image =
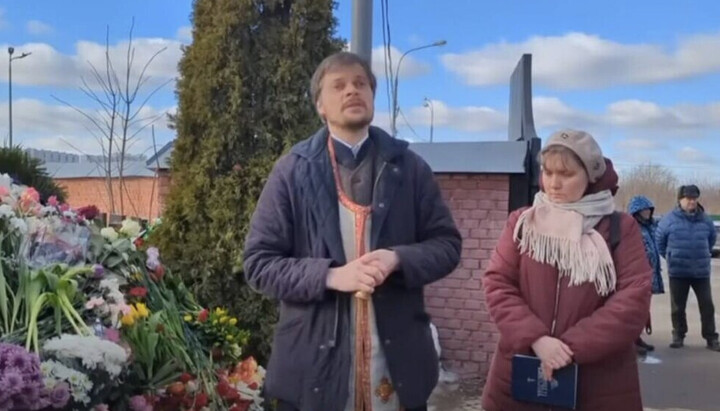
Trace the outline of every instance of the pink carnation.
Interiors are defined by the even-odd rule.
[[[105,304],[105,300],[101,297],[94,297],[89,300],[85,305],[86,309],[91,310],[97,307],[99,307]]]

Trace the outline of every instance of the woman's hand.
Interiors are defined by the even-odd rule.
[[[542,368],[544,376],[548,381],[552,379],[552,371],[562,368],[572,363],[573,353],[567,345],[560,340],[556,338],[548,336],[543,336],[532,344],[532,349],[542,362]]]

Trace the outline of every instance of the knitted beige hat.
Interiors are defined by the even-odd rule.
[[[593,183],[602,177],[606,170],[606,166],[601,149],[593,137],[588,132],[567,129],[558,131],[550,136],[545,145],[545,150],[551,146],[563,146],[567,148],[577,155],[581,160],[588,174],[590,183]]]

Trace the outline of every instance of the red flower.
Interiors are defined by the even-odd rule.
[[[144,239],[141,237],[137,237],[139,238],[135,239],[134,244],[136,247],[137,248],[141,248],[144,244]]]
[[[171,395],[178,397],[182,397],[185,393],[185,385],[181,382],[175,382],[168,387],[167,390]]]
[[[201,392],[195,396],[195,405],[197,408],[201,408],[207,406],[209,401],[208,402],[208,397],[206,393],[205,392]]]
[[[186,372],[181,375],[180,378],[179,378],[182,383],[186,384],[193,379],[193,376],[190,374]]]
[[[209,314],[209,312],[207,309],[203,309],[198,316],[198,321],[202,323],[206,322],[208,318]]]
[[[156,282],[158,282],[162,280],[164,276],[165,272],[164,266],[162,265],[158,265],[158,267],[153,271],[155,272],[150,273],[150,277]]]
[[[220,396],[225,400],[234,401],[239,399],[240,397],[239,393],[231,386],[229,385],[227,381],[219,381],[217,387],[217,391]]]
[[[129,295],[133,297],[143,298],[147,296],[147,289],[144,287],[134,287],[129,290]]]

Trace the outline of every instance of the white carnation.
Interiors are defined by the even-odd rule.
[[[118,238],[118,234],[113,227],[106,227],[102,229],[101,229],[100,233],[102,237],[103,237],[110,241],[114,241]]]
[[[137,237],[141,230],[141,226],[137,221],[130,219],[125,219],[122,223],[120,230],[119,229],[120,233],[132,238]]]
[[[46,342],[43,348],[45,352],[53,355],[61,359],[78,359],[82,362],[83,366],[90,370],[99,369],[104,370],[109,373],[112,378],[117,377],[122,371],[123,366],[126,364],[128,357],[127,352],[120,346],[110,341],[104,340],[94,336],[84,336],[64,334],[59,338],[55,338]]]
[[[1,206],[0,204],[0,218],[10,218],[15,217],[15,214],[11,206],[6,204],[2,204]]]
[[[10,225],[13,229],[18,231],[23,234],[27,233],[28,229],[28,227],[25,221],[21,218],[16,218],[14,217],[10,219]]]

